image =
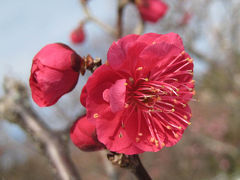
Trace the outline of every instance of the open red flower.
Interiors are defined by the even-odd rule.
[[[82,23],[79,27],[78,27],[73,31],[72,32],[70,35],[70,40],[71,38],[72,43],[77,44],[84,42],[85,38],[85,35]]]
[[[86,117],[87,116],[85,116],[78,118],[78,119],[74,124],[71,129],[70,133],[70,137],[73,143],[80,149],[84,151],[95,151],[100,150],[105,148],[105,146],[98,141],[96,133],[96,127],[94,124],[94,123],[88,121]]]
[[[142,18],[143,20],[153,22],[155,23],[156,22],[163,17],[166,13],[168,9],[168,5],[160,0],[135,0],[135,2]]]
[[[31,71],[31,75],[29,81],[32,93],[32,97],[35,102],[41,107],[50,106],[56,103],[60,97],[66,93],[70,92],[75,86],[78,80],[80,67],[81,66],[82,58],[78,55],[69,47],[63,44],[57,43],[47,45],[40,50],[34,57]]]
[[[112,44],[107,54],[108,63],[98,68],[89,79],[83,90],[81,101],[86,107],[88,119],[96,122],[96,128],[98,139],[111,151],[127,154],[136,154],[148,151],[157,152],[165,146],[172,146],[180,140],[185,129],[190,123],[191,111],[187,103],[188,103],[194,93],[193,68],[193,60],[184,50],[181,38],[176,33],[171,33],[163,35],[153,33],[149,33],[144,35],[129,35]]]

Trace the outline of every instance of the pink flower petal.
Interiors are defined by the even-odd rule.
[[[85,116],[78,118],[78,119],[73,125],[71,128],[70,135],[70,137],[73,143],[80,149],[84,151],[95,151],[100,150],[105,148],[103,144],[100,143],[97,139],[96,132],[96,128],[95,124],[92,123],[87,120],[86,116]]]
[[[122,64],[125,60],[126,56],[126,53],[131,46],[135,43],[135,40],[140,36],[136,35],[130,35],[126,36],[117,42],[113,42],[113,43],[109,49],[107,56],[109,65],[114,69],[116,69],[120,68]]]
[[[122,79],[118,80],[110,87],[109,92],[109,101],[112,112],[115,113],[123,109],[124,107],[125,99],[126,87],[125,82],[126,84],[126,79]]]
[[[83,106],[86,107],[87,91],[86,84],[82,89],[81,96],[80,97],[80,101]]]

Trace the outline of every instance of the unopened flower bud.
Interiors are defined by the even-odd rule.
[[[168,8],[167,4],[160,0],[135,0],[135,3],[138,9],[142,19],[145,21],[147,21],[155,23],[163,17],[166,13],[168,9]]]
[[[98,141],[96,133],[96,128],[94,123],[87,120],[86,116],[82,116],[84,117],[80,117],[74,124],[71,129],[70,134],[71,139],[74,144],[80,149],[84,151],[95,151],[100,150],[105,148],[105,146]]]
[[[31,75],[29,81],[32,93],[32,97],[35,102],[41,107],[50,106],[56,103],[61,96],[71,91],[75,86],[78,80],[80,67],[83,60],[80,56],[76,54],[76,52],[66,45],[59,43],[55,43],[47,45],[40,50],[34,57],[31,71]]]
[[[70,38],[72,42],[72,43],[77,44],[84,42],[85,38],[85,32],[84,34],[83,24],[82,24],[79,26],[74,30],[72,32],[70,36]]]

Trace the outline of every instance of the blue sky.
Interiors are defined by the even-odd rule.
[[[46,44],[56,42],[62,42],[69,45],[80,53],[86,56],[87,50],[94,49],[90,52],[97,57],[98,51],[94,45],[89,44],[92,38],[97,38],[98,34],[103,34],[102,30],[98,28],[92,23],[87,24],[87,30],[91,36],[86,38],[87,40],[85,44],[81,46],[72,46],[69,40],[69,34],[78,24],[78,23],[83,16],[82,10],[78,0],[33,0],[10,0],[6,1],[0,0],[0,78],[0,83],[2,83],[3,75],[10,75],[21,79],[26,82],[27,82],[31,66],[32,57]],[[92,1],[89,5],[95,8],[93,12],[99,17],[105,20],[113,19],[115,17],[99,12],[109,10],[106,6],[100,9],[95,7],[101,6],[101,1]],[[112,5],[111,0],[106,3]],[[110,11],[114,12],[114,7]],[[0,89],[0,96],[2,92]]]
[[[28,84],[28,78],[29,78],[32,59],[37,52],[44,46],[47,44],[57,42],[62,42],[68,44],[82,56],[87,55],[87,53],[91,53],[95,57],[100,56],[104,57],[102,48],[108,48],[110,41],[97,45],[91,44],[91,40],[99,37],[104,38],[104,36],[109,39],[106,34],[92,23],[88,23],[86,26],[87,36],[86,42],[82,45],[75,46],[70,43],[69,35],[73,29],[77,27],[79,22],[84,16],[81,6],[78,0],[20,0],[22,1],[14,0],[10,0],[6,1],[0,0],[0,84],[2,84],[4,75],[7,75],[15,77]],[[94,14],[105,21],[111,21],[114,17],[115,8],[111,8],[109,11],[109,6],[105,6],[102,8],[95,8],[101,6],[102,1],[96,0],[98,1],[93,1],[88,5],[93,9]],[[21,139],[25,139],[25,136],[18,126],[4,122],[2,126],[10,136],[18,141]],[[52,111],[55,111],[51,108],[38,108],[37,110],[42,114],[47,114]],[[81,88],[83,84],[84,79],[80,77],[80,81],[78,87]],[[106,0],[107,4],[113,6],[114,1]],[[113,16],[102,13],[107,11],[113,14]],[[0,97],[3,93],[2,88],[0,88]],[[33,103],[34,107],[37,108],[35,104]],[[52,122],[47,122],[51,124]]]

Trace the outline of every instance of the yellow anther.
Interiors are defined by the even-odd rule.
[[[131,77],[129,77],[129,81],[132,82],[134,82],[134,79]]]
[[[163,110],[161,109],[157,109],[157,112],[163,112]]]
[[[122,138],[123,136],[121,132],[120,131],[119,138]]]
[[[125,82],[124,85],[127,86],[129,84]]]
[[[161,97],[159,95],[157,98],[157,101],[160,101],[161,99]]]
[[[154,112],[156,110],[152,109],[147,110],[150,112]]]
[[[149,81],[149,79],[148,78],[144,78],[145,81]]]
[[[193,61],[193,59],[189,58],[191,59],[188,58],[189,63],[192,63]]]
[[[189,114],[190,117],[192,117],[192,114]]]
[[[196,91],[194,90],[192,92],[194,96],[196,93]]]
[[[129,104],[125,103],[124,108],[128,108],[129,106]]]
[[[150,142],[154,142],[155,138],[151,137]]]
[[[182,51],[181,53],[182,55],[185,54],[185,51]]]
[[[161,147],[164,147],[165,145],[165,143],[163,141],[161,144]]]
[[[187,116],[185,115],[182,117],[185,119],[187,119]]]
[[[175,133],[174,134],[175,138],[179,138],[179,135]]]
[[[188,125],[191,125],[191,122],[188,122]]]
[[[195,83],[195,80],[191,80],[192,83]]]
[[[186,70],[192,75],[193,75],[193,71],[191,70]]]
[[[170,126],[166,126],[166,128],[170,130],[172,128]]]
[[[175,109],[171,109],[172,112],[175,112]]]
[[[143,136],[143,133],[138,133],[139,136]]]
[[[179,92],[180,91],[177,87],[176,91]]]
[[[180,126],[177,128],[181,130],[183,128]]]
[[[173,103],[177,103],[177,100],[176,99],[172,100],[175,102]]]
[[[140,140],[141,139],[137,137],[136,140],[136,142],[139,142]]]
[[[139,71],[143,69],[143,67],[138,67],[137,70]]]
[[[185,108],[187,105],[185,104],[181,105]]]
[[[93,116],[94,118],[98,118],[99,116],[98,112],[97,114],[96,112]]]

